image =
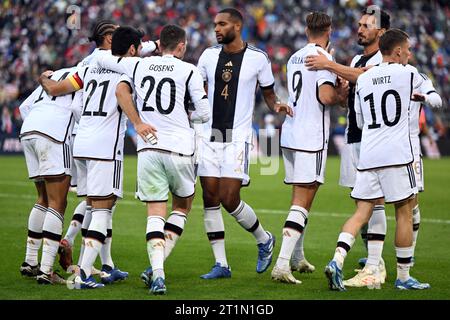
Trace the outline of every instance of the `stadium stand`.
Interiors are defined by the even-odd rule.
[[[23,1],[1,1],[0,6],[0,107],[1,111],[0,126],[0,152],[13,151],[19,146],[10,140],[5,151],[5,142],[8,138],[16,136],[20,130],[21,122],[18,106],[36,85],[38,76],[45,69],[56,69],[74,65],[93,49],[93,43],[88,43],[87,36],[92,26],[98,19],[105,18],[113,19],[120,24],[128,24],[145,29],[148,38],[156,39],[163,25],[169,23],[179,24],[187,30],[189,47],[186,60],[195,64],[203,49],[216,43],[213,29],[212,18],[221,8],[233,6],[241,10],[245,18],[244,39],[269,53],[276,81],[276,89],[281,97],[286,98],[285,67],[286,61],[293,51],[305,44],[305,16],[313,10],[321,10],[333,17],[332,46],[336,49],[335,58],[339,63],[349,64],[351,59],[360,49],[355,40],[357,23],[363,6],[375,4],[392,13],[391,25],[404,30],[411,35],[416,67],[431,78],[442,97],[444,107],[450,103],[450,77],[448,68],[450,56],[450,36],[448,23],[450,16],[449,2],[445,0],[419,1],[415,0],[371,0],[326,0],[244,1],[218,0],[214,1],[196,0],[181,1],[171,0],[139,0],[55,1]],[[449,132],[450,114],[448,108],[437,112],[427,112],[427,123],[434,131],[434,136],[440,139],[446,147],[442,154],[450,154]],[[255,129],[264,127],[264,118],[268,111],[258,100],[254,122]],[[66,12],[70,4],[78,5],[81,13],[80,29],[67,28],[67,22],[77,25],[76,17]],[[346,111],[340,110],[333,113],[333,126],[338,135],[343,124],[337,121]],[[277,119],[273,123],[280,128],[281,119]]]

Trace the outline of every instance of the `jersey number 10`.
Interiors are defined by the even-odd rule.
[[[401,100],[400,96],[398,92],[394,90],[388,90],[382,95],[381,104],[381,109],[383,121],[385,125],[390,127],[395,126],[399,122],[401,114]],[[381,124],[377,123],[375,108],[374,95],[372,93],[364,97],[364,102],[369,101],[371,115],[372,117],[372,124],[368,125],[368,129],[376,129],[381,127]],[[395,99],[396,107],[396,112],[394,120],[392,121],[389,120],[387,114],[387,109],[386,100],[389,95],[393,95]]]

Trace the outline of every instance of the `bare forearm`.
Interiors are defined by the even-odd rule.
[[[264,99],[269,109],[273,111],[276,103],[279,100],[275,93],[273,89],[264,89],[262,90]]]
[[[341,77],[353,83],[356,83],[358,77],[364,72],[363,69],[346,66],[337,63],[333,61],[330,61],[326,64],[325,69],[336,74]]]
[[[131,95],[130,93],[124,92],[121,90],[116,91],[116,96],[119,104],[121,108],[125,113],[133,125],[134,126],[141,124],[142,122],[136,109]]]

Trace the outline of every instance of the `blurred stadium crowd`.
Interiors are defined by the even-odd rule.
[[[332,46],[335,50],[336,61],[348,65],[354,55],[361,51],[356,41],[357,23],[360,17],[360,10],[366,5],[376,4],[391,13],[391,26],[403,29],[410,34],[413,46],[414,64],[431,78],[441,96],[445,107],[450,103],[450,78],[448,65],[450,60],[450,36],[449,32],[450,18],[450,2],[446,0],[419,1],[415,0],[282,0],[241,1],[221,0],[188,0],[184,1],[168,0],[115,0],[73,1],[55,0],[35,1],[31,0],[15,1],[1,0],[0,5],[0,105],[1,111],[0,134],[16,134],[20,130],[21,122],[18,106],[36,86],[38,75],[46,69],[56,70],[62,67],[74,65],[93,49],[93,43],[88,43],[87,37],[95,21],[104,18],[112,19],[119,24],[127,24],[145,29],[148,39],[157,39],[161,27],[168,23],[175,23],[184,27],[188,34],[188,51],[186,60],[195,64],[203,49],[216,43],[212,20],[216,12],[225,7],[233,6],[241,10],[245,18],[244,39],[266,51],[270,56],[276,81],[276,92],[286,101],[285,65],[290,55],[306,43],[305,18],[308,13],[314,10],[326,11],[333,19]],[[426,111],[428,127],[434,129],[435,138],[449,139],[450,110],[446,109],[435,112]],[[269,110],[258,100],[254,122],[255,128],[277,128],[282,120],[267,114]],[[334,134],[340,135],[345,127],[345,110],[334,109],[333,118]],[[79,6],[81,13],[81,22],[66,9],[71,5]],[[67,21],[72,25],[79,23],[80,29],[67,28]]]

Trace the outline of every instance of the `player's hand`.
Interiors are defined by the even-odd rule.
[[[349,92],[349,82],[346,80],[340,77],[338,77],[337,80],[336,92],[339,98],[339,103],[341,106],[344,105],[347,100]]]
[[[305,65],[308,70],[313,70],[313,71],[317,70],[321,70],[325,69],[327,65],[330,61],[327,57],[326,55],[321,52],[318,52],[318,55],[311,55],[307,56],[305,61]]]
[[[146,123],[142,122],[134,126],[136,131],[141,137],[144,141],[149,142],[153,144],[156,144],[157,140],[157,136],[156,135],[157,129],[154,127]]]
[[[45,71],[41,74],[41,78],[42,77],[50,78],[54,72],[51,70],[47,70]]]
[[[361,69],[365,72],[374,66],[370,65],[368,66],[363,67],[359,68]]]
[[[421,102],[425,101],[425,95],[418,93],[413,93],[411,99],[412,101]]]
[[[287,104],[279,102],[276,102],[274,106],[274,111],[278,113],[286,113],[287,115],[292,117],[293,116],[293,112],[292,108],[287,105]]]

